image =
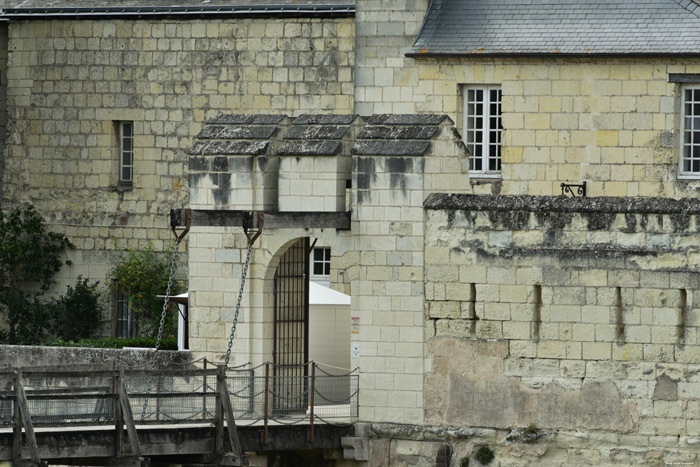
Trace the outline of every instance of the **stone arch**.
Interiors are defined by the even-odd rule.
[[[312,240],[317,238],[325,245],[331,246],[332,252],[340,258],[351,250],[351,245],[349,232],[338,232],[333,229],[281,229],[265,232],[261,235],[258,255],[255,256],[254,284],[250,285],[253,292],[250,302],[255,311],[251,319],[254,323],[254,335],[260,344],[251,346],[251,360],[255,365],[272,360],[273,339],[274,281],[274,276],[281,259],[290,246],[302,238],[308,237]]]

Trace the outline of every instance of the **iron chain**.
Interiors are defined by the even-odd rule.
[[[228,342],[228,346],[225,358],[225,367],[228,368],[228,366],[237,324],[246,278],[250,262],[253,242],[249,240],[248,244],[246,260],[243,269],[241,282],[231,330],[230,336]]]
[[[167,314],[167,310],[168,306],[173,282],[174,282],[174,275],[179,249],[179,245],[181,241],[181,237],[177,237],[170,266],[168,284],[166,290],[156,343],[151,364],[152,368],[156,369],[158,353],[161,343],[164,329],[164,325]],[[145,397],[141,419],[144,421],[148,402],[148,396]],[[147,395],[152,390],[153,376],[149,377]]]

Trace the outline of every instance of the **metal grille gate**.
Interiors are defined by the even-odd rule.
[[[309,299],[309,237],[298,240],[284,253],[276,270],[274,282],[274,342],[273,347],[274,389],[273,410],[278,414],[306,412],[308,403],[307,397],[308,371],[306,363],[308,359]]]

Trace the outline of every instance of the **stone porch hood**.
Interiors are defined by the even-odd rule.
[[[253,211],[265,211],[266,221],[277,219],[297,220],[314,215],[323,217],[327,227],[349,228],[350,216],[349,190],[369,188],[372,174],[359,165],[367,165],[367,159],[382,160],[381,166],[389,163],[388,172],[423,173],[425,190],[446,188],[448,177],[441,173],[439,158],[451,157],[459,162],[466,173],[467,153],[453,122],[447,115],[420,114],[410,115],[374,115],[367,117],[343,114],[303,115],[293,118],[283,115],[254,115],[231,114],[217,116],[206,121],[189,152],[189,174],[190,208],[199,217],[194,223],[201,225],[244,225],[251,220],[244,214]],[[405,184],[405,178],[393,177],[388,183]],[[232,221],[233,213],[238,213],[239,221]]]

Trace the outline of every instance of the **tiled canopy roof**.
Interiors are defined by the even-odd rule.
[[[700,5],[690,0],[433,0],[422,29],[418,36],[410,55],[447,54],[451,55],[506,54],[700,54]]]

